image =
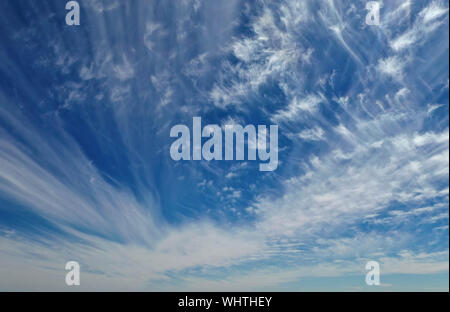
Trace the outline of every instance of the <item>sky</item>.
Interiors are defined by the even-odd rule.
[[[0,291],[228,291],[449,291],[449,1],[381,1],[380,25],[366,25],[366,1],[300,1],[104,0],[80,0],[80,26],[66,26],[66,0],[13,0],[0,2],[0,257]],[[193,117],[202,117],[202,124],[278,125],[278,167],[273,171],[258,171],[259,161],[174,161],[170,156],[170,129],[179,123],[192,127]],[[65,281],[67,261],[78,261],[81,269],[81,286],[67,287]],[[370,260],[380,263],[380,286],[367,286],[365,264]]]

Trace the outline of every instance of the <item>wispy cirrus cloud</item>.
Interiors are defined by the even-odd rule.
[[[64,262],[77,259],[82,266],[82,290],[240,290],[309,289],[301,281],[310,277],[322,282],[322,289],[337,289],[326,285],[334,277],[344,277],[350,288],[352,276],[363,281],[365,261],[376,260],[382,264],[382,274],[439,274],[448,278],[448,70],[444,65],[448,57],[448,43],[438,35],[448,29],[448,4],[441,1],[384,3],[380,28],[364,25],[365,2],[354,3],[297,1],[239,3],[235,1],[217,4],[199,1],[161,2],[157,11],[149,1],[121,2],[89,1],[81,31],[63,32],[50,26],[52,12],[41,20],[37,5],[29,5],[30,25],[20,25],[14,4],[3,4],[11,25],[4,40],[11,49],[1,51],[0,126],[0,277],[1,290],[64,290]],[[280,124],[280,166],[276,172],[263,175],[253,172],[251,163],[173,163],[168,156],[170,126],[200,115],[215,124]],[[388,282],[400,291],[404,285]]]

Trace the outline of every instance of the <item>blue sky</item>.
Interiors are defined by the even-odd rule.
[[[449,244],[448,210],[449,196],[449,64],[448,1],[383,1],[380,26],[365,25],[366,1],[156,1],[80,0],[81,26],[65,25],[65,1],[17,1],[0,2],[0,227],[0,290],[66,290],[64,263],[74,260],[81,264],[81,290],[302,290],[355,291],[448,290]],[[170,156],[170,128],[177,124],[191,125],[193,116],[201,116],[203,124],[276,124],[279,128],[279,166],[274,172],[260,172],[256,161],[173,161]],[[373,259],[381,264],[381,286],[365,285],[365,263]]]

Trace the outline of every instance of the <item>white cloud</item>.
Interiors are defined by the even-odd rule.
[[[210,100],[217,106],[223,108],[229,105],[238,105],[247,97],[256,91],[262,85],[270,79],[278,79],[280,83],[292,75],[290,69],[299,60],[309,64],[313,50],[308,47],[304,48],[298,44],[295,38],[299,30],[303,27],[303,23],[309,19],[308,8],[306,4],[295,1],[288,1],[281,4],[279,17],[283,25],[279,25],[273,11],[266,6],[263,6],[262,14],[254,18],[251,24],[255,36],[245,38],[233,41],[227,50],[240,60],[235,66],[224,60],[219,78],[209,93]]]
[[[298,135],[301,139],[309,141],[318,141],[326,139],[324,137],[324,135],[325,133],[323,129],[319,127],[315,127],[311,129],[308,129],[301,131]]]
[[[273,122],[288,121],[292,121],[296,119],[303,113],[307,113],[311,114],[315,113],[318,109],[320,103],[324,101],[323,95],[310,94],[300,99],[296,97],[289,103],[288,107],[279,111],[275,114],[271,118]]]
[[[423,19],[423,23],[428,23],[440,17],[448,12],[448,9],[442,6],[442,2],[440,1],[432,1],[429,5],[422,10],[419,14]]]
[[[64,290],[65,262],[74,260],[80,263],[82,275],[82,283],[79,290],[138,290],[149,289],[149,282],[167,279],[166,272],[175,272],[185,269],[199,266],[206,267],[226,266],[243,260],[258,251],[261,247],[261,241],[253,234],[242,231],[233,232],[229,230],[224,231],[208,223],[198,223],[175,229],[167,229],[164,238],[148,246],[137,244],[124,244],[111,241],[67,229],[79,242],[67,241],[51,236],[38,242],[19,236],[0,237],[0,242],[2,246],[0,253],[2,259],[0,289],[7,290]],[[28,276],[37,277],[31,284]]]
[[[366,271],[364,270],[366,262],[371,259],[363,258],[350,261],[348,260],[323,262],[313,265],[297,265],[281,268],[273,267],[249,270],[244,273],[232,274],[220,279],[220,281],[194,276],[187,276],[183,277],[181,285],[174,289],[181,290],[202,291],[206,289],[210,291],[261,291],[285,287],[290,291],[303,290],[307,287],[303,278],[320,277],[356,276],[361,278],[363,284]],[[419,254],[407,251],[404,251],[403,257],[392,257],[382,256],[376,259],[380,262],[382,270],[382,276],[386,277],[392,274],[413,274],[417,275],[426,274],[432,274],[448,272],[448,251],[444,251],[439,253]],[[333,287],[324,283],[321,290],[330,291],[336,290]],[[380,287],[387,287],[391,284],[384,284]],[[421,289],[421,285],[417,285],[417,289]],[[166,289],[162,286],[162,290]]]
[[[86,0],[86,2],[87,6],[91,8],[97,12],[98,13],[102,13],[113,10],[119,7],[120,5],[119,1],[117,0]]]
[[[116,64],[113,69],[115,73],[117,78],[122,81],[129,80],[127,79],[133,78],[133,77],[135,73],[134,68],[125,55],[123,55],[123,63],[121,64]]]
[[[390,45],[393,50],[397,52],[409,47],[414,44],[420,41],[424,41],[427,37],[428,34],[436,30],[439,26],[443,24],[443,21],[436,21],[437,19],[447,13],[448,9],[442,6],[442,3],[438,1],[433,1],[420,12],[412,27],[408,28],[405,32],[390,41]]]
[[[370,127],[362,121],[356,130],[342,132],[346,142],[354,146],[352,153],[343,158],[331,153],[304,165],[307,169],[304,175],[287,180],[284,184],[285,191],[283,195],[275,199],[261,198],[256,206],[261,216],[259,226],[262,231],[284,235],[295,235],[301,232],[313,232],[327,225],[329,228],[342,226],[386,208],[391,201],[398,201],[406,203],[420,202],[427,199],[446,198],[441,189],[435,186],[435,182],[444,180],[449,171],[448,154],[448,129],[441,133],[428,133],[387,137],[383,131],[377,136],[372,130],[369,137],[364,131],[381,126],[381,119]],[[342,159],[351,162],[342,165]],[[370,162],[366,159],[370,154]],[[372,143],[377,143],[376,148]]]
[[[427,113],[428,115],[432,114],[435,110],[440,109],[438,108],[445,106],[442,104],[429,104],[428,107]]]
[[[383,74],[387,75],[397,80],[402,80],[404,73],[403,75],[403,70],[405,66],[405,62],[402,60],[397,56],[392,56],[387,58],[379,60],[377,67],[377,70]]]

